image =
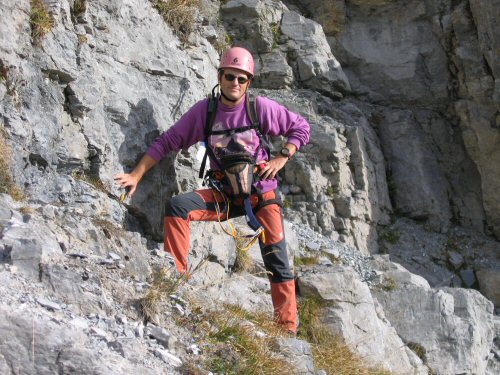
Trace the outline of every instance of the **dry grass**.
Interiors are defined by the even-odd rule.
[[[321,315],[321,306],[320,302],[312,298],[303,300],[299,304],[299,309],[300,323],[298,337],[309,342],[312,348],[314,362],[316,368],[324,370],[327,374],[346,375],[391,375],[387,370],[369,368],[359,357],[353,353],[347,345],[343,343],[342,339],[336,336],[324,328],[319,319]]]
[[[283,357],[273,351],[276,338],[284,336],[284,332],[272,319],[269,313],[251,313],[238,306],[226,304],[216,311],[201,312],[201,306],[192,310],[197,312],[189,316],[190,322],[185,324],[192,324],[196,333],[201,339],[201,345],[204,349],[203,363],[192,364],[184,369],[188,374],[204,374],[208,371],[219,374],[280,375],[293,373],[291,366]],[[327,374],[346,375],[392,375],[384,370],[370,368],[342,342],[340,338],[328,332],[319,322],[320,304],[312,299],[301,301],[300,308],[301,324],[298,338],[309,342],[311,346],[316,369],[323,369]]]
[[[85,12],[87,8],[87,1],[85,0],[75,0],[73,4],[72,13],[76,16]]]
[[[10,148],[6,142],[5,133],[2,125],[0,128],[0,193],[5,193],[10,195],[14,199],[19,201],[23,199],[23,194],[21,190],[15,185],[10,167],[11,153]]]
[[[160,304],[170,295],[176,293],[180,285],[187,282],[187,274],[177,274],[173,266],[169,268],[162,268],[156,271],[153,275],[152,285],[144,297],[139,301],[144,319],[150,321],[156,321],[160,308]]]
[[[4,65],[3,61],[0,58],[0,81],[7,81],[8,75],[8,71],[9,71],[8,67]]]
[[[250,313],[235,305],[224,305],[222,310],[206,313],[196,326],[205,328],[204,334],[207,341],[207,350],[205,362],[203,366],[214,373],[227,374],[266,374],[283,375],[291,373],[291,367],[285,360],[272,351],[275,337],[283,335],[283,331],[272,320],[267,314],[256,314]],[[257,335],[257,330],[265,334]]]
[[[179,273],[174,266],[161,268],[154,272],[152,276],[152,285],[144,297],[139,301],[144,320],[157,321],[157,316],[159,312],[161,303],[169,296],[177,293],[180,287],[188,282],[191,277],[205,267],[208,261],[208,258],[204,258],[194,267],[189,268],[185,273]]]
[[[236,228],[236,237],[234,238],[235,242],[235,248],[236,256],[233,270],[236,272],[241,272],[245,271],[249,272],[253,266],[253,262],[251,257],[248,252],[248,249],[245,249],[250,239],[243,237],[244,233]]]
[[[173,30],[182,42],[186,42],[189,35],[193,30],[195,22],[196,11],[200,6],[200,0],[152,0],[153,7],[157,9],[159,13]]]
[[[102,181],[99,176],[90,174],[83,171],[76,171],[76,170],[72,172],[72,177],[76,180],[82,181],[100,191],[107,194],[109,193],[109,189],[107,187]]]
[[[190,300],[191,314],[178,318],[178,324],[190,328],[199,339],[198,343],[204,353],[182,368],[183,373],[193,375],[207,374],[209,371],[215,374],[282,375],[292,374],[294,370],[282,355],[274,351],[276,347],[276,339],[280,337],[288,337],[279,325],[274,322],[270,313],[251,313],[236,305],[223,304],[217,311],[203,309],[204,305]],[[324,370],[327,374],[344,375],[392,375],[384,370],[370,368],[342,342],[340,338],[328,332],[319,322],[320,303],[313,299],[303,300],[299,305],[300,309],[301,324],[298,339],[310,342],[316,370]]]
[[[54,25],[54,21],[52,17],[48,11],[43,0],[31,0],[30,24],[31,28],[31,33],[34,44],[39,44],[41,40],[45,35],[51,31]]]
[[[236,257],[233,270],[236,272],[249,272],[251,271],[253,267],[253,263],[252,259],[247,251],[242,250],[238,248],[236,248]]]

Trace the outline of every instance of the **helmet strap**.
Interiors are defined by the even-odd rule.
[[[220,90],[221,94],[227,101],[231,102],[235,102],[240,99],[232,99],[226,96],[222,90]]]

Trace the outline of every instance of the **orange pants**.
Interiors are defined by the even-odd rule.
[[[294,278],[289,266],[286,248],[281,207],[276,203],[262,205],[255,215],[260,224],[265,228],[265,243],[259,239],[260,248],[264,264],[270,276],[271,294],[276,321],[288,331],[296,332],[296,302]],[[216,209],[217,202],[222,203],[224,198],[218,193],[214,194],[211,189],[204,189],[172,197],[166,205],[164,225],[165,235],[164,249],[173,255],[178,272],[184,272],[188,270],[188,255],[190,243],[190,221],[218,221],[218,216]],[[276,199],[276,194],[273,190],[260,195],[254,194],[250,197],[253,209],[260,204],[259,200],[263,202]],[[241,216],[245,214],[243,204],[232,203],[229,218],[225,212],[221,212],[220,220]]]

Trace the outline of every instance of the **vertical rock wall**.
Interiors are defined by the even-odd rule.
[[[404,3],[388,0],[374,1],[368,0],[323,2],[312,0],[286,2],[302,10],[309,10],[313,19],[321,23],[334,53],[348,77],[353,92],[371,103],[382,106],[375,111],[379,132],[388,166],[388,177],[396,210],[410,217],[430,219],[435,229],[446,229],[452,217],[455,222],[498,237],[498,184],[499,168],[498,83],[499,67],[498,44],[500,38],[496,21],[499,17],[499,1],[413,1]],[[408,144],[419,156],[404,161]],[[421,201],[423,191],[429,198],[425,202]],[[411,133],[401,134],[404,128],[411,129]]]

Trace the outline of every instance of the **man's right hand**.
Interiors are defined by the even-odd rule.
[[[119,173],[114,176],[114,180],[120,188],[129,189],[127,196],[129,198],[131,198],[135,191],[139,182],[142,178],[145,173],[156,164],[156,160],[149,155],[145,154],[141,159],[134,169],[131,173]]]
[[[119,173],[114,176],[114,179],[118,186],[123,189],[127,189],[128,191],[127,198],[131,198],[135,191],[140,180],[140,179],[133,175],[133,173],[129,174],[123,173]]]

